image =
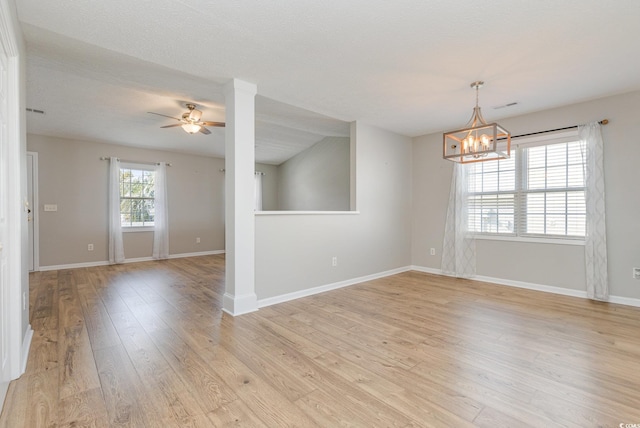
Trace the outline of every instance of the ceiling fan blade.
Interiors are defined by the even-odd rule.
[[[146,113],[152,114],[169,118],[176,120],[181,121],[181,119],[166,115],[158,113],[152,112],[148,112]]]
[[[206,126],[223,127],[225,127],[225,123],[223,122],[201,121],[203,122],[199,122],[199,124],[202,124]]]
[[[211,133],[208,129],[203,126],[202,125],[199,131],[201,133],[202,133],[206,135],[211,134]]]
[[[179,124],[175,124],[162,126],[159,128],[168,128],[173,127],[182,126],[182,125],[180,122]]]

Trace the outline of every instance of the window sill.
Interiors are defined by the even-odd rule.
[[[510,241],[514,242],[537,243],[562,245],[585,246],[585,240],[575,239],[569,239],[547,238],[524,237],[508,236],[486,235],[474,235],[475,239],[480,240]]]
[[[134,232],[153,232],[155,227],[151,226],[145,226],[143,227],[122,227],[122,231],[123,233]]]
[[[357,215],[361,213],[358,211],[256,211],[253,213],[257,216],[262,216],[285,215]]]

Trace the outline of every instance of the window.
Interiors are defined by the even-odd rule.
[[[154,218],[155,214],[154,197],[155,191],[154,187],[155,171],[143,169],[139,167],[122,165],[120,169],[120,202],[121,224],[123,228],[140,227],[150,227],[154,226]]]
[[[471,164],[469,170],[468,224],[470,230],[478,234],[491,234],[527,237],[541,237],[579,239],[585,237],[586,217],[584,168],[585,145],[577,139],[577,133],[573,132],[568,135],[531,139],[518,142],[509,159]]]

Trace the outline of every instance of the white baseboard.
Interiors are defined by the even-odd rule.
[[[409,266],[355,278],[338,282],[315,287],[272,297],[258,300],[258,308],[265,307],[321,293],[349,286],[356,284],[381,278],[412,270]]]
[[[0,412],[2,411],[4,403],[10,382],[0,382]]]
[[[233,316],[237,316],[257,311],[258,309],[256,293],[252,293],[243,295],[232,295],[226,292],[223,296],[223,311]]]
[[[23,340],[21,355],[21,359],[20,374],[25,373],[31,344],[34,332],[30,324],[29,324],[25,333]]]
[[[73,269],[98,266],[107,266],[110,262],[101,261],[99,262],[73,263],[62,265],[41,266],[37,269],[41,272],[44,272],[50,270]]]
[[[554,286],[539,284],[525,282],[484,276],[477,276],[470,279],[479,281],[508,286],[545,292],[549,293],[588,299],[586,290],[577,290]],[[640,307],[640,299],[617,296],[609,296],[608,303],[620,304],[629,306]],[[440,269],[417,266],[411,266],[411,270],[433,274],[448,276],[442,273]]]
[[[80,268],[88,267],[105,266],[111,264],[107,261],[97,261],[93,262],[89,262],[69,264],[60,265],[40,266],[38,271],[45,271]],[[188,253],[173,254],[169,255],[169,259],[204,256],[209,255],[224,254],[226,250],[211,250],[213,251],[208,251]],[[140,258],[129,258],[124,260],[124,264],[151,261],[156,260],[151,257],[142,257]]]

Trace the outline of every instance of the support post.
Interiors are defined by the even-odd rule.
[[[223,300],[223,310],[234,316],[257,311],[257,297],[255,293],[255,218],[254,214],[255,158],[255,96],[257,92],[256,85],[234,78],[224,87],[226,110],[225,146],[225,237],[226,267],[225,280],[226,288]]]

